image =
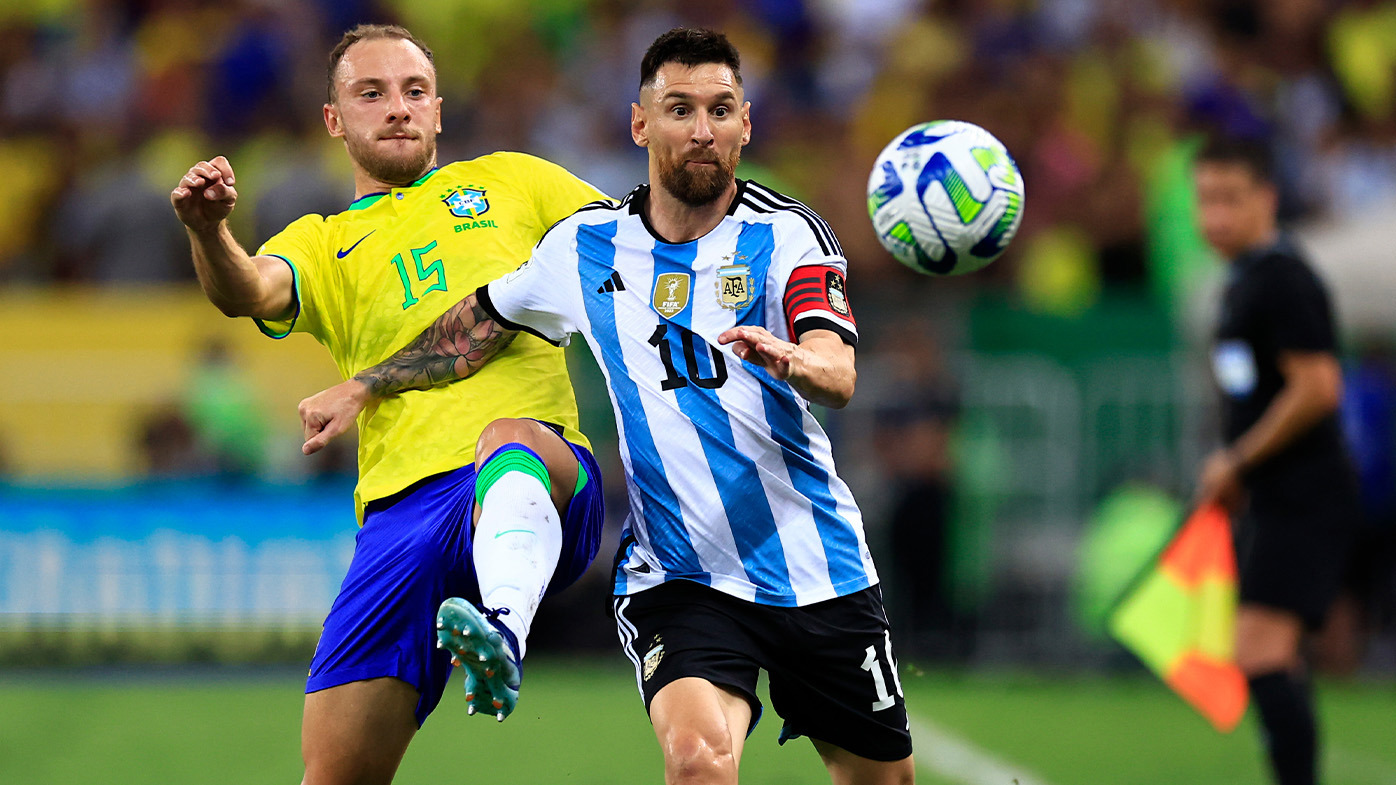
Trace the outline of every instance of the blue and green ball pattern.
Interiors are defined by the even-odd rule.
[[[940,275],[962,274],[980,269],[999,256],[1007,247],[1021,222],[1024,194],[1022,177],[1008,151],[988,132],[974,124],[952,121],[937,121],[912,127],[892,141],[880,155],[869,182],[868,211],[881,243],[900,261],[918,272]]]

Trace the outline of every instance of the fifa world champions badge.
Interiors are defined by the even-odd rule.
[[[652,299],[652,304],[656,311],[666,318],[672,318],[682,312],[688,305],[690,297],[690,276],[686,273],[664,273],[656,276]]]
[[[718,302],[722,308],[733,310],[739,309],[750,303],[754,299],[752,279],[749,266],[742,264],[732,264],[718,269],[717,273],[718,277],[716,285]]]
[[[485,213],[490,209],[485,189],[466,187],[454,189],[441,197],[443,203],[447,205],[452,215],[461,218],[475,218]]]

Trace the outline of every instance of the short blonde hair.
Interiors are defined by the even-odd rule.
[[[373,24],[361,24],[345,32],[330,54],[327,75],[327,97],[329,103],[334,104],[337,100],[335,80],[338,66],[348,48],[359,41],[378,39],[397,39],[409,41],[421,50],[431,65],[434,73],[435,67],[434,54],[428,46],[405,28],[397,25]]]

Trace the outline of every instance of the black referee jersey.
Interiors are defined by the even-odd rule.
[[[1282,238],[1273,244],[1247,251],[1233,261],[1223,297],[1213,350],[1213,370],[1222,393],[1224,437],[1229,445],[1250,428],[1268,408],[1285,383],[1278,364],[1282,351],[1337,353],[1333,311],[1325,286],[1293,245]],[[1350,492],[1354,476],[1342,439],[1336,412],[1325,417],[1275,455],[1247,471],[1245,482],[1254,502],[1303,494],[1311,503],[1315,496]]]

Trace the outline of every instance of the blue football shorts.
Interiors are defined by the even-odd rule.
[[[305,692],[310,693],[356,681],[392,676],[414,686],[421,695],[414,714],[419,727],[439,702],[452,671],[449,652],[436,648],[435,617],[439,604],[448,597],[461,597],[479,604],[480,595],[472,557],[472,528],[476,474],[474,464],[426,478],[395,495],[369,503],[346,577],[328,615],[311,664]],[[589,480],[569,504],[564,518],[561,556],[546,593],[551,595],[578,580],[598,552],[604,521],[603,495],[600,470],[590,450],[568,442]]]

